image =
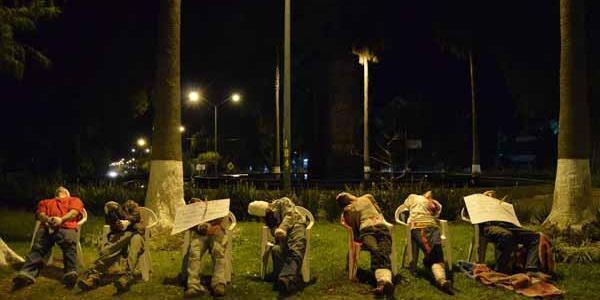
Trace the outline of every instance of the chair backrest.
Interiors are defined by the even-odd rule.
[[[464,206],[461,210],[461,218],[462,220],[471,224],[472,224],[470,219],[467,214],[467,212],[465,207]]]
[[[309,219],[309,223],[306,228],[307,229],[311,229],[314,224],[314,217],[312,213],[310,211],[303,207],[299,206],[295,206],[295,209]]]
[[[406,226],[408,226],[407,222],[408,216],[407,216],[403,213],[408,212],[409,212],[409,209],[406,207],[402,205],[401,204],[396,210],[394,215],[396,223]]]
[[[226,229],[230,231],[234,229],[237,224],[237,220],[234,214],[230,211],[228,215],[229,220],[230,224],[228,228]]]
[[[84,208],[83,211],[81,219],[78,222],[77,224],[79,227],[85,223],[87,221],[88,217],[87,211]]]
[[[158,218],[154,212],[150,209],[145,207],[140,207],[140,213],[141,221],[142,225],[144,225],[146,229],[152,228],[154,226],[158,223]]]

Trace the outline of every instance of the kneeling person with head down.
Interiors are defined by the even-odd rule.
[[[276,244],[272,249],[273,269],[272,275],[277,279],[277,283],[276,287],[285,293],[291,293],[297,291],[301,286],[302,282],[302,278],[300,274],[306,249],[306,228],[308,221],[304,214],[300,213],[291,199],[285,197],[274,200],[270,203],[265,201],[255,201],[250,203],[248,207],[248,214],[264,218],[266,225],[270,228]]]
[[[366,194],[358,197],[349,193],[344,192],[337,195],[336,200],[337,204],[343,209],[343,214],[344,222],[352,228],[354,232],[354,236],[357,242],[361,242],[364,249],[370,252],[371,258],[371,270],[374,272],[377,283],[374,293],[379,296],[393,296],[394,288],[392,280],[391,261],[390,257],[392,250],[392,238],[380,208],[374,198],[371,194]]]

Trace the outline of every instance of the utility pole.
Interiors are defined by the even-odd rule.
[[[283,143],[284,165],[283,188],[289,190],[291,186],[291,118],[291,61],[290,63],[291,53],[291,5],[290,0],[285,0],[284,35],[284,136]]]
[[[276,57],[275,80],[275,155],[273,169],[273,173],[279,178],[281,173],[280,162],[280,119],[279,115],[280,111],[280,98],[279,100],[280,92],[280,76],[279,63],[280,65],[279,56],[279,46],[276,49]]]

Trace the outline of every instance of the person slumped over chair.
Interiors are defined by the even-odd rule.
[[[433,199],[432,192],[428,191],[423,195],[410,194],[401,206],[409,210],[409,217],[407,222],[411,230],[411,240],[417,244],[424,254],[424,258],[423,262],[426,268],[431,269],[433,276],[438,287],[445,292],[449,294],[454,294],[451,281],[446,278],[444,259],[440,229],[438,223],[438,218],[442,210],[442,206],[437,200]]]
[[[540,249],[544,252],[552,253],[552,247],[546,237],[540,233],[524,228],[515,225],[508,222],[496,221],[490,221],[479,224],[483,235],[489,242],[494,243],[496,248],[495,255],[496,260],[495,271],[506,274],[512,274],[516,272],[526,272],[533,274],[542,272],[552,275],[554,266],[553,255],[545,253],[541,253]],[[496,198],[496,191],[487,191],[482,194],[491,197]],[[549,258],[542,263],[540,256]],[[521,261],[522,266],[516,264]],[[523,247],[519,249],[519,245]],[[524,259],[517,259],[520,257]]]
[[[189,246],[183,260],[182,272],[184,275],[186,287],[184,294],[185,298],[197,297],[205,294],[209,291],[201,284],[200,276],[202,256],[209,250],[213,260],[213,269],[211,281],[211,288],[214,296],[220,297],[225,295],[226,280],[225,275],[226,256],[225,255],[227,239],[226,238],[226,230],[229,225],[226,217],[200,224],[190,229],[190,241]],[[191,203],[201,201],[200,199],[192,198]]]
[[[270,203],[265,201],[254,201],[249,204],[248,209],[248,214],[264,218],[266,224],[271,230],[272,234],[275,238],[275,245],[271,250],[273,262],[273,272],[271,278],[276,279],[276,287],[281,291],[285,293],[291,293],[297,291],[303,283],[301,273],[301,269],[306,249],[306,227],[309,222],[305,216],[295,209],[295,205],[293,201],[286,197],[274,200]]]
[[[55,243],[59,245],[63,253],[64,261],[64,270],[63,281],[68,287],[72,287],[75,283],[77,279],[77,255],[78,221],[84,213],[84,206],[81,200],[76,197],[71,197],[69,191],[62,186],[56,189],[54,198],[42,200],[38,203],[36,217],[40,222],[40,228],[37,233],[31,250],[26,259],[25,263],[13,281],[15,289],[34,283],[36,278],[44,264],[44,260],[50,252]]]
[[[135,279],[133,274],[140,257],[144,251],[144,237],[145,227],[141,222],[140,207],[134,200],[127,200],[122,206],[113,201],[107,202],[104,207],[105,217],[106,224],[110,226],[110,231],[108,235],[107,241],[99,252],[99,256],[86,273],[84,278],[78,282],[78,286],[83,290],[90,290],[96,288],[110,267],[117,262],[123,257],[127,258],[125,274],[119,277],[114,283],[118,291],[127,291]]]
[[[374,293],[381,296],[385,295],[392,296],[394,291],[394,287],[392,281],[392,268],[390,256],[392,249],[392,238],[381,211],[373,196],[369,194],[358,197],[349,193],[344,192],[337,195],[336,200],[337,204],[343,209],[343,214],[344,222],[353,229],[355,239],[358,238],[357,242],[361,242],[364,249],[370,253],[371,257],[371,269],[374,273],[377,284]]]

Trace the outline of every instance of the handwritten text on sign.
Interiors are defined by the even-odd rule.
[[[203,223],[227,216],[229,212],[230,199],[220,199],[222,200],[202,201],[193,203],[177,208],[173,228],[171,234],[172,235],[179,233],[199,224]]]
[[[467,210],[472,224],[477,224],[490,221],[501,221],[508,222],[520,227],[522,227],[515,213],[513,205],[492,197],[481,194],[474,194],[464,198]]]

